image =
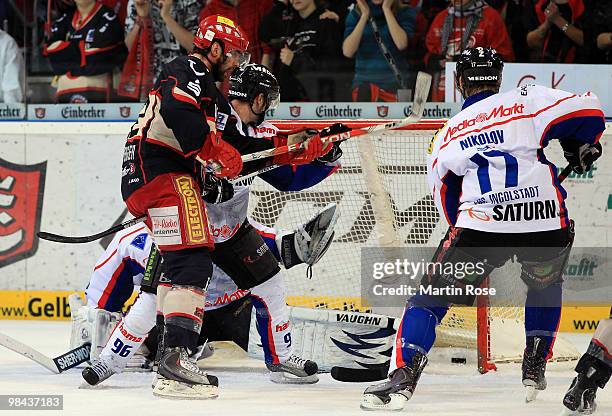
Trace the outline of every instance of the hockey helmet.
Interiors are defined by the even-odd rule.
[[[232,73],[229,80],[229,88],[228,97],[230,100],[235,99],[248,102],[252,104],[254,100],[259,94],[263,93],[266,101],[266,105],[265,110],[277,108],[280,100],[280,87],[274,75],[265,66],[258,64],[249,64],[242,68],[236,68]]]
[[[241,66],[244,67],[250,61],[250,54],[246,52],[249,42],[243,30],[232,20],[220,15],[210,15],[200,21],[198,29],[194,38],[194,46],[200,49],[206,49],[210,47],[215,40],[220,42],[226,55],[235,54]]]
[[[471,87],[485,85],[493,85],[499,87],[502,78],[503,62],[496,50],[490,47],[477,47],[473,48],[468,48],[462,51],[456,64],[457,85],[458,87],[460,78],[464,87]]]

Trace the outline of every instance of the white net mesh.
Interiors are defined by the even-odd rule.
[[[307,279],[303,268],[294,268],[286,271],[289,304],[296,306],[350,310],[373,310],[360,298],[361,248],[387,246],[418,246],[437,247],[447,228],[441,221],[427,187],[426,174],[426,150],[439,122],[417,130],[399,130],[378,134],[366,142],[362,139],[350,140],[343,144],[342,168],[318,185],[302,192],[279,192],[258,178],[253,184],[250,206],[251,217],[267,226],[290,230],[303,223],[319,209],[332,202],[337,203],[340,213],[334,240],[325,256],[314,266],[312,279]],[[522,308],[491,308],[492,349],[489,354],[494,361],[520,357],[524,344]],[[477,344],[477,327],[476,308],[452,308],[438,329],[436,345],[476,349]],[[397,316],[401,316],[401,308],[380,308],[373,311]],[[522,285],[517,275],[516,285]],[[296,128],[300,125],[296,123],[290,127]]]

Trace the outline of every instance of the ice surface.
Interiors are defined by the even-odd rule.
[[[351,384],[335,382],[328,374],[320,375],[321,381],[316,385],[298,386],[277,385],[270,382],[262,363],[248,358],[225,345],[221,345],[213,357],[207,360],[212,371],[220,379],[220,396],[217,400],[195,401],[174,401],[153,397],[150,385],[152,373],[126,373],[114,376],[99,387],[84,389],[79,368],[59,375],[53,375],[37,364],[7,349],[0,347],[0,394],[64,394],[64,410],[40,412],[19,411],[13,414],[74,415],[84,416],[107,415],[227,416],[266,415],[300,416],[305,415],[351,415],[368,414],[359,409],[361,394],[367,384]],[[409,402],[404,414],[429,416],[464,415],[557,416],[562,409],[561,400],[574,374],[570,365],[552,365],[547,374],[549,387],[531,404],[524,403],[524,389],[520,382],[520,368],[515,364],[502,365],[498,372],[480,376],[472,366],[437,364],[431,365],[423,376],[413,399]],[[69,322],[17,321],[0,321],[0,330],[52,357],[67,351],[69,339]],[[612,385],[607,390],[598,392],[598,415],[612,415]],[[582,351],[588,340],[585,335],[573,336]],[[377,412],[373,414],[399,414],[386,412]]]

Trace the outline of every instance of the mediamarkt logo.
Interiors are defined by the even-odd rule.
[[[472,119],[462,120],[458,125],[450,127],[447,130],[444,139],[444,144],[448,141],[457,133],[469,127],[471,127],[478,123],[486,122],[493,118],[502,117],[506,117],[518,114],[523,114],[525,105],[516,103],[511,107],[505,107],[503,104],[493,109],[488,113],[481,113]]]

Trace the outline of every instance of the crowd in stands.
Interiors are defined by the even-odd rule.
[[[21,36],[20,47],[38,48],[50,63],[57,102],[87,102],[142,101],[164,63],[190,50],[199,19],[212,14],[221,14],[237,22],[250,39],[251,61],[262,63],[272,69],[280,82],[282,101],[409,101],[416,71],[425,70],[434,76],[431,100],[444,101],[445,63],[454,60],[466,47],[491,46],[508,62],[612,64],[612,0],[252,0],[49,0],[49,13],[39,10],[19,16],[26,23],[9,25],[8,33],[0,29],[0,102],[18,102],[23,100],[23,59],[9,31],[29,25],[27,20],[46,19],[40,36]],[[16,19],[17,11],[0,6],[0,19]],[[12,4],[19,4],[23,0],[12,0]]]

